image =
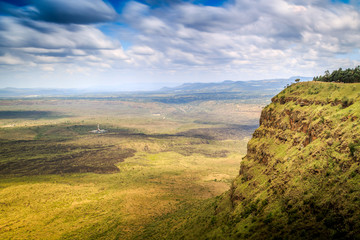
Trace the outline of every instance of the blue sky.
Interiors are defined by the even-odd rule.
[[[360,64],[360,6],[358,0],[224,0],[220,1],[206,0],[144,0],[140,1],[90,0],[0,0],[0,88],[9,87],[28,87],[97,88],[120,90],[146,90],[178,85],[187,82],[211,82],[227,80],[250,80],[276,78],[287,78],[293,76],[313,76],[321,74],[326,70],[342,68],[352,68]]]

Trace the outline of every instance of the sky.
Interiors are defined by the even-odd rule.
[[[10,87],[29,88],[92,88],[122,90],[154,90],[164,86],[175,86],[188,82],[209,82],[269,79],[296,76],[315,76],[340,68],[353,68],[360,65],[360,0],[158,0],[126,1],[101,0],[0,0],[0,88]]]

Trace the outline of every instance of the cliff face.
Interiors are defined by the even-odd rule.
[[[215,203],[209,204],[198,211],[198,216],[191,220],[187,220],[174,234],[174,238],[189,239],[360,239],[360,109],[360,84],[323,83],[319,82],[306,82],[291,85],[272,99],[272,103],[263,109],[260,121],[260,126],[254,133],[248,145],[247,155],[241,161],[239,175],[234,181],[230,190],[217,199]]]
[[[229,214],[236,222],[230,235],[240,238],[265,239],[273,238],[306,239],[360,239],[360,120],[360,84],[340,84],[307,82],[293,85],[273,98],[272,103],[262,110],[259,128],[254,132],[253,137],[248,144],[248,153],[241,163],[239,176],[235,181],[229,194],[232,207]]]

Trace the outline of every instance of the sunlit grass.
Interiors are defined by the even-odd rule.
[[[58,113],[59,118],[53,119],[48,118],[32,119],[21,118],[0,120],[0,147],[6,151],[0,162],[4,164],[21,160],[30,165],[5,165],[22,168],[22,172],[3,173],[0,178],[0,239],[131,239],[141,233],[145,227],[163,216],[179,211],[185,206],[197,205],[199,201],[219,195],[228,189],[232,180],[238,173],[240,161],[246,150],[246,143],[250,135],[249,131],[234,139],[207,139],[191,136],[192,129],[205,128],[228,127],[228,123],[247,124],[240,120],[244,119],[253,124],[248,116],[242,116],[238,123],[235,119],[249,108],[248,114],[259,114],[259,109],[254,106],[241,105],[241,109],[234,103],[223,103],[188,106],[145,103],[57,100],[49,101],[43,100],[27,102],[23,100],[17,102],[5,103],[0,107],[0,111],[20,111],[24,110],[51,111]],[[104,174],[98,174],[91,172],[76,172],[79,166],[87,171],[88,167],[100,168],[99,161],[115,160],[118,171]],[[70,174],[55,168],[58,174],[48,174],[46,164],[54,160],[65,160],[74,165]],[[89,134],[89,130],[95,129],[99,122],[102,129],[110,130],[107,134]],[[129,150],[135,151],[133,155],[122,159],[120,154]],[[206,105],[210,115],[198,114],[198,110]],[[227,117],[219,114],[231,109],[236,106]],[[38,171],[26,171],[38,165]],[[189,136],[182,136],[182,132],[188,132]],[[212,114],[211,109],[219,115]]]

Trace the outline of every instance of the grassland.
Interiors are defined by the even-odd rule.
[[[229,188],[232,179],[237,175],[241,159],[246,151],[246,144],[257,124],[263,102],[258,99],[254,104],[242,100],[200,101],[182,104],[167,104],[158,102],[105,99],[6,99],[0,100],[0,239],[132,239],[147,235],[142,231],[170,214],[186,211],[188,206],[197,206],[205,200],[221,194]],[[90,130],[96,129],[97,123],[109,132],[102,134],[90,134]]]

